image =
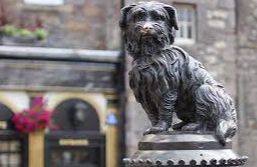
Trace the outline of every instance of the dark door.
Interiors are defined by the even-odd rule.
[[[105,140],[104,136],[98,133],[76,132],[62,132],[54,132],[47,135],[46,138],[46,167],[105,167]]]
[[[79,99],[68,99],[59,104],[56,108],[52,116],[52,120],[54,127],[49,134],[46,135],[46,157],[45,163],[47,167],[105,167],[105,135],[100,133],[100,125],[98,115],[96,109],[88,103]]]

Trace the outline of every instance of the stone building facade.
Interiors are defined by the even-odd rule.
[[[194,57],[202,62],[207,69],[213,75],[215,79],[221,83],[232,96],[236,102],[237,106],[240,128],[234,144],[239,153],[249,156],[249,161],[247,165],[250,167],[256,166],[257,162],[256,158],[257,152],[257,106],[256,102],[257,92],[257,10],[257,0],[252,0],[159,0],[165,3],[177,6],[184,5],[189,5],[193,7],[195,11],[195,38],[193,43],[175,43],[188,52]],[[5,0],[8,5],[8,11],[12,11],[9,16],[18,17],[28,22],[38,16],[43,20],[50,33],[46,46],[52,48],[69,48],[82,49],[115,50],[120,51],[121,46],[119,29],[118,25],[120,5],[125,1],[115,0],[63,0],[63,4],[55,6],[28,4],[23,0]],[[135,100],[128,86],[126,88],[127,99],[126,116],[125,124],[126,128],[125,136],[127,156],[131,155],[137,148],[137,143],[142,136],[142,132],[149,126],[146,116],[141,107]],[[127,55],[126,60],[127,72],[130,67],[131,58]],[[133,3],[137,0],[126,0],[125,4]],[[117,115],[121,116],[123,111],[119,110]]]

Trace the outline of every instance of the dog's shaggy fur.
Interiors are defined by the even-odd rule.
[[[156,2],[142,2],[122,8],[121,15],[120,25],[128,51],[133,58],[133,67],[129,74],[130,80],[130,85],[135,95],[136,99],[142,106],[146,112],[152,124],[152,128],[148,129],[145,134],[167,131],[172,126],[172,116],[174,111],[182,122],[173,126],[173,129],[185,131],[214,131],[221,143],[225,144],[225,138],[234,136],[237,128],[237,123],[236,112],[230,96],[226,93],[221,85],[215,81],[199,62],[185,52],[181,48],[171,45],[174,41],[174,31],[178,29],[175,9],[171,6]]]

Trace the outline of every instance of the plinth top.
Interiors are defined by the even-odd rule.
[[[229,139],[226,140],[226,145],[221,145],[217,140],[214,134],[212,133],[208,133],[200,134],[196,132],[188,132],[184,133],[178,132],[164,132],[157,135],[155,134],[151,134],[143,136],[143,137],[139,143],[138,148],[139,146],[139,150],[208,150],[215,149],[213,150],[222,149],[232,149],[232,141]]]
[[[195,166],[199,165],[204,166],[239,166],[243,165],[246,161],[248,157],[242,157],[235,153],[231,148],[231,140],[227,140],[225,146],[221,145],[217,140],[215,136],[211,133],[200,134],[195,132],[182,133],[172,132],[165,132],[165,133],[145,135],[139,143],[139,150],[129,159],[123,159],[127,167],[140,167],[144,166],[149,167],[157,166],[161,167],[176,166]]]

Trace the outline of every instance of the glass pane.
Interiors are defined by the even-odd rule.
[[[192,26],[188,26],[188,38],[190,38],[191,40],[192,36]]]
[[[179,38],[180,38],[180,30],[177,31],[176,32],[176,37]],[[180,27],[178,28],[180,29]]]
[[[180,33],[180,37],[183,38],[184,36],[184,26],[181,26]]]
[[[55,167],[62,164],[62,160],[61,155],[59,152],[55,152],[55,151],[51,153],[51,166]]]
[[[21,167],[21,154],[19,152],[21,151],[20,146],[21,148],[21,144],[19,140],[11,140],[9,141],[0,141],[0,167]]]
[[[188,22],[191,22],[192,21],[193,11],[189,9],[187,13]]]
[[[98,148],[86,148],[82,149],[78,149],[66,150],[68,149],[62,150],[53,150],[51,153],[51,167],[68,166],[76,166],[95,167],[100,167],[100,152]]]
[[[62,155],[63,163],[64,165],[69,164],[71,163],[71,159],[72,157],[71,152],[65,151],[65,153],[64,151]]]
[[[179,19],[177,20],[182,21],[182,13],[180,9],[179,8],[177,12],[178,18]]]
[[[182,9],[181,17],[181,21],[186,21],[187,19],[187,13],[186,9]]]
[[[20,154],[10,154],[9,157],[9,164],[13,165],[17,165],[17,166],[21,164],[21,159]]]
[[[3,167],[7,167],[8,165],[8,154],[0,154],[0,166]]]
[[[8,142],[4,141],[0,141],[0,152],[3,152],[8,151],[9,147],[8,149]]]
[[[18,141],[11,141],[10,144],[10,151],[20,151],[20,142]]]

